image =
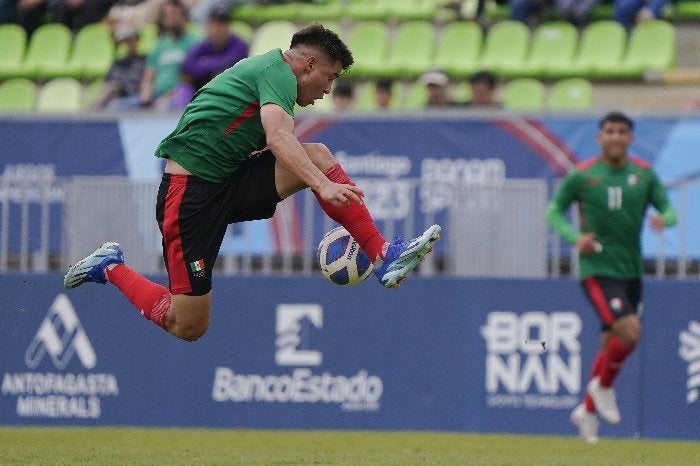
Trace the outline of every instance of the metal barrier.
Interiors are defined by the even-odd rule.
[[[459,276],[500,277],[544,277],[576,274],[576,256],[547,228],[544,217],[548,196],[547,184],[541,180],[512,179],[497,183],[477,183],[455,186],[402,179],[356,179],[366,194],[365,201],[381,232],[388,238],[400,233],[406,238],[411,238],[436,221],[443,225],[443,239],[417,271],[423,275],[441,274]],[[106,239],[119,241],[124,247],[129,265],[146,274],[164,273],[160,235],[155,219],[155,199],[158,183],[133,181],[120,177],[86,177],[56,178],[49,168],[44,174],[4,173],[0,178],[0,272],[11,270],[40,272],[64,269]],[[295,274],[309,275],[317,272],[316,251],[318,238],[335,225],[319,207],[311,190],[306,190],[280,203],[272,220],[231,225],[222,246],[216,268],[218,275]],[[698,238],[687,234],[683,212],[690,208],[685,195],[688,184],[675,187],[680,195],[677,237],[681,243],[677,257],[669,258],[661,238],[657,256],[647,260],[647,273],[661,277],[674,276],[681,278],[698,276],[698,260],[687,255],[687,242]]]

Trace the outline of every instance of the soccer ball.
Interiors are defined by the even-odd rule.
[[[320,242],[318,248],[318,258],[321,271],[326,278],[334,284],[346,286],[354,286],[366,279],[373,272],[373,263],[365,252],[361,249],[359,245],[350,235],[344,227],[338,227],[329,231]]]

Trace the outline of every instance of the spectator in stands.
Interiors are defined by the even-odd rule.
[[[426,103],[426,107],[438,107],[455,105],[450,96],[449,79],[445,73],[439,70],[432,70],[427,72],[420,77],[420,81],[426,86],[428,94]]]
[[[145,25],[151,23],[157,23],[165,0],[116,0],[116,2],[109,12],[105,22],[110,23],[115,31],[122,25],[129,25],[140,29]],[[194,5],[197,0],[182,0],[184,4],[188,9]]]
[[[376,106],[378,110],[388,110],[391,104],[393,95],[393,81],[390,79],[378,79],[375,85],[375,100]]]
[[[146,58],[138,53],[139,31],[135,28],[127,25],[121,27],[114,34],[115,41],[119,44],[124,43],[127,51],[124,57],[116,60],[111,67],[106,78],[104,87],[94,104],[95,109],[103,109],[117,111],[140,108],[140,96],[139,91],[145,65]]]
[[[15,22],[23,27],[29,37],[40,26],[45,23],[48,13],[48,0],[1,0],[5,4],[4,8],[10,17],[14,14],[14,19],[7,22]]]
[[[177,93],[177,108],[184,108],[197,90],[221,72],[248,56],[248,44],[230,31],[230,24],[231,20],[229,10],[223,5],[217,5],[210,13],[207,25],[207,38],[197,44],[188,52],[182,65],[182,80]]]
[[[544,7],[553,6],[557,12],[565,19],[577,25],[584,24],[591,9],[598,4],[600,0],[509,0],[510,14],[510,19],[522,22],[528,24],[531,18],[539,14]]]
[[[140,102],[142,107],[163,110],[175,109],[175,92],[180,81],[181,67],[187,53],[198,40],[192,33],[186,31],[187,17],[186,7],[178,0],[167,0],[163,5],[160,24],[163,32],[154,49],[148,56],[140,87]]]
[[[102,21],[107,15],[116,0],[49,0],[49,6],[53,21],[64,24],[76,32],[86,25]]]
[[[669,0],[614,0],[614,20],[622,24],[629,32],[637,22],[652,20],[662,18],[663,9]]]
[[[464,104],[470,107],[493,108],[500,108],[501,104],[498,100],[497,95],[496,84],[497,84],[495,75],[486,70],[482,70],[473,74],[469,79],[471,91],[471,98]]]
[[[332,99],[333,107],[337,110],[346,110],[351,108],[354,104],[354,88],[350,82],[343,80],[337,80],[332,91]]]

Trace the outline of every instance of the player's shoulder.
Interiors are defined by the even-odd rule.
[[[574,167],[575,172],[582,172],[587,170],[596,165],[600,160],[600,156],[598,155],[589,158],[577,164],[576,163],[575,169]]]
[[[643,169],[648,170],[652,168],[651,164],[647,161],[636,156],[629,156],[628,159],[631,164],[636,167]]]

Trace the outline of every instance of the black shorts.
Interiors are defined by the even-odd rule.
[[[621,317],[632,314],[639,314],[641,311],[642,279],[623,280],[606,277],[596,276],[585,278],[581,283],[585,293],[601,320],[603,330],[609,330],[614,322]]]
[[[212,271],[228,225],[232,223],[269,218],[273,216],[277,203],[281,200],[276,190],[274,176],[275,156],[269,151],[265,151],[243,163],[238,170],[222,183],[211,182],[191,175],[178,175],[164,174],[159,188],[156,209],[156,216],[163,240],[163,257],[169,277],[169,287],[172,294],[203,295],[211,290]]]

